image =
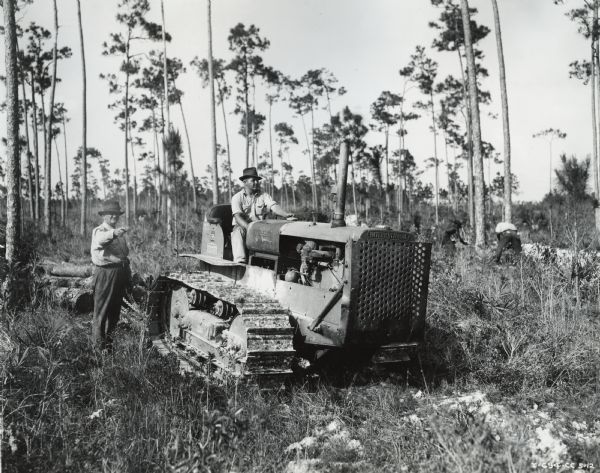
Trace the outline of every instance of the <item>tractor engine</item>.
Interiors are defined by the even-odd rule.
[[[416,343],[423,338],[431,248],[431,244],[417,241],[414,234],[386,230],[357,227],[332,227],[328,224],[308,222],[285,222],[276,220],[251,223],[246,241],[250,257],[249,265],[259,267],[274,273],[277,298],[290,309],[306,342],[339,346],[363,344]]]

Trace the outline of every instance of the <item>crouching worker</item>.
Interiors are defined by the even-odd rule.
[[[512,249],[516,254],[520,254],[522,250],[521,244],[521,240],[517,232],[516,226],[508,222],[501,222],[496,225],[495,231],[498,242],[495,258],[496,263],[500,263],[503,252],[508,249]]]
[[[261,191],[260,186],[261,177],[259,176],[255,167],[245,168],[240,179],[243,183],[244,188],[233,196],[231,204],[233,217],[233,228],[231,236],[233,257],[235,262],[240,263],[247,263],[247,251],[245,243],[247,229],[249,224],[254,221],[263,220],[270,211],[282,217],[289,218],[293,217],[293,214],[286,212],[274,201],[270,195]]]
[[[129,286],[131,273],[128,258],[129,250],[125,238],[126,228],[116,228],[120,217],[124,213],[117,201],[109,201],[104,203],[99,213],[103,218],[103,224],[93,229],[91,247],[91,258],[94,265],[94,311],[92,333],[94,347],[98,349],[112,348],[112,334],[118,322],[123,298]]]
[[[445,250],[447,254],[453,256],[456,251],[456,246],[459,241],[461,243],[466,246],[469,244],[464,240],[462,233],[463,225],[461,220],[454,218],[449,223],[445,228],[444,233],[441,244],[443,249]]]

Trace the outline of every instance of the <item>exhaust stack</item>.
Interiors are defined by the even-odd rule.
[[[340,151],[338,184],[336,208],[333,219],[331,223],[331,228],[346,226],[345,218],[346,189],[348,169],[348,146],[347,142],[343,141],[340,147]]]

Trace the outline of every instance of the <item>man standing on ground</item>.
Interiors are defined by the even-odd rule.
[[[231,236],[234,262],[241,263],[247,263],[247,249],[245,243],[247,229],[249,224],[254,221],[263,220],[269,211],[285,218],[290,218],[294,215],[285,211],[268,194],[260,190],[260,178],[255,167],[245,168],[243,174],[239,179],[243,182],[244,188],[233,196],[231,203],[233,218],[233,228]]]
[[[91,246],[91,258],[94,265],[94,311],[92,337],[96,349],[112,348],[112,334],[118,322],[121,308],[122,300],[129,285],[131,275],[128,256],[129,250],[124,235],[128,229],[116,227],[120,217],[124,213],[117,201],[106,201],[99,212],[104,222],[93,230]]]

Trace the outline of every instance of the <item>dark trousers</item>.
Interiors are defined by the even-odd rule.
[[[508,249],[512,249],[516,254],[520,254],[522,250],[521,241],[518,235],[514,233],[510,232],[504,232],[498,236],[498,244],[495,259],[497,263],[500,263],[501,257],[504,251]]]
[[[96,267],[94,277],[94,310],[92,334],[94,346],[98,348],[110,348],[112,344],[112,333],[116,327],[119,319],[122,301],[127,289],[129,282],[129,269],[126,267]]]

